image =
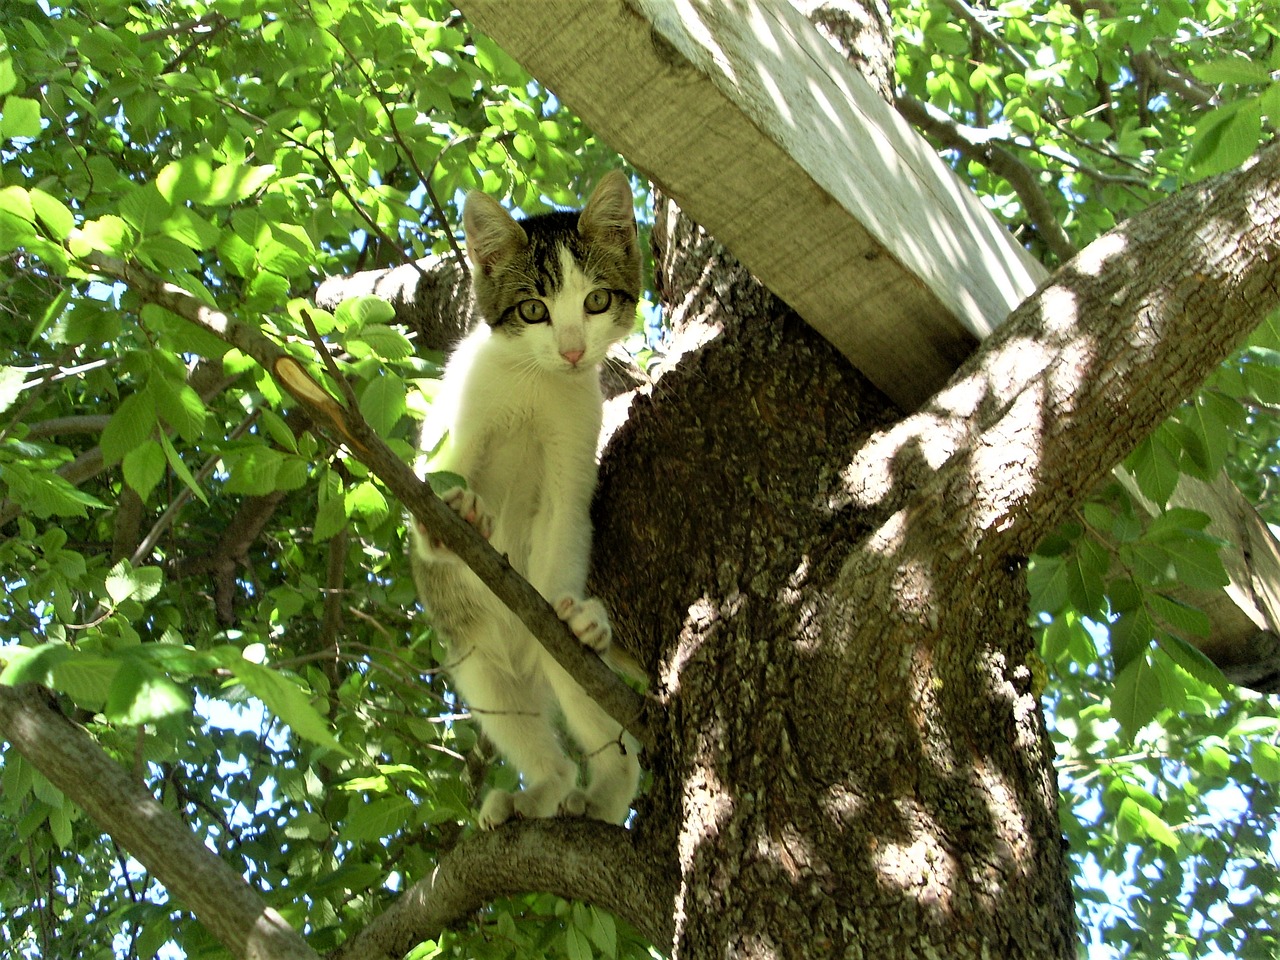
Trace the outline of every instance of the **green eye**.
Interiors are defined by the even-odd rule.
[[[587,313],[592,314],[598,314],[608,309],[611,303],[612,295],[610,291],[601,288],[597,288],[588,293],[584,301],[584,307]]]
[[[527,323],[536,323],[545,322],[548,318],[547,307],[543,301],[536,299],[526,299],[517,304],[516,309],[520,317]]]

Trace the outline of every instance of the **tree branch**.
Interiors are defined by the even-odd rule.
[[[626,919],[653,944],[671,943],[674,925],[672,905],[678,888],[674,871],[666,871],[640,854],[633,836],[625,829],[593,821],[533,820],[509,824],[495,831],[473,834],[442,858],[430,876],[414,885],[359,934],[328,955],[328,960],[378,960],[385,957],[400,957],[422,939],[434,938],[495,898],[536,889],[572,899],[586,900]]]
[[[252,960],[318,960],[317,956],[279,914],[264,903],[241,876],[202,843],[176,815],[157,802],[151,794],[124,772],[82,728],[74,725],[51,707],[42,688],[26,683],[18,687],[0,686],[0,731],[26,759],[144,865],[167,887],[234,956]]]
[[[236,320],[134,264],[95,252],[83,261],[98,272],[129,284],[141,297],[200,326],[254,359],[317,419],[326,423],[438,541],[457,554],[517,617],[552,656],[606,712],[649,748],[654,741],[645,718],[646,701],[622,682],[602,661],[577,641],[544,598],[456,513],[448,508],[374,432],[356,410],[340,404],[311,377],[299,361],[253,327]]]
[[[930,515],[930,504],[944,502],[942,492],[961,484],[977,502],[964,532],[947,531],[975,555],[1029,553],[1124,456],[1190,394],[1242,338],[1280,303],[1280,144],[1263,150],[1250,166],[1194,186],[1137,215],[1087,248],[1016,309],[924,409],[865,446],[848,473],[860,484],[853,499],[865,505],[891,500],[904,509],[877,535],[887,538],[884,562],[896,562],[890,543],[905,536],[916,518],[933,537],[948,519]],[[894,484],[909,470],[917,483]]]
[[[1058,221],[1034,171],[997,142],[991,131],[963,127],[938,109],[907,96],[900,96],[894,101],[900,113],[917,128],[931,135],[944,146],[957,150],[968,159],[975,160],[1006,180],[1018,195],[1030,220],[1051,251],[1062,261],[1069,260],[1077,251]]]

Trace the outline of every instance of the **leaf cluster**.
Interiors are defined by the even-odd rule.
[[[315,426],[246,354],[88,266],[96,254],[123,258],[278,342],[336,396],[349,384],[362,415],[406,460],[440,357],[419,349],[383,300],[359,296],[326,313],[305,301],[320,277],[458,254],[459,201],[477,185],[533,211],[573,200],[615,160],[548,94],[442,1],[189,0],[143,5],[107,0],[57,5],[18,0],[0,9],[0,563],[1,683],[37,682],[228,861],[320,951],[349,938],[459,840],[484,772],[474,729],[440,674],[441,643],[416,612],[399,507],[347,448]],[[0,950],[28,957],[97,957],[222,956],[222,947],[12,750],[2,754]],[[633,956],[645,948],[598,912],[543,900],[536,909],[565,916],[558,929],[493,908],[480,930],[505,930],[486,955]],[[420,955],[451,955],[464,947],[457,937]]]

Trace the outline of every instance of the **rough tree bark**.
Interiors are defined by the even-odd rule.
[[[935,573],[938,549],[967,553],[958,542],[919,543],[907,558],[875,531],[898,522],[891,497],[867,506],[851,498],[849,464],[896,412],[841,356],[700,233],[659,204],[660,267],[665,291],[686,334],[703,339],[634,411],[607,454],[599,513],[596,587],[647,657],[667,713],[669,743],[649,758],[657,784],[638,820],[643,845],[678,862],[675,954],[684,957],[946,956],[1073,957],[1072,904],[1058,831],[1051,754],[1023,660],[1030,650],[1022,569],[992,557],[945,580]]]

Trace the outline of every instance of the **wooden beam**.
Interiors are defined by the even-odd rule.
[[[906,411],[915,409],[945,383],[963,357],[1036,286],[1043,269],[1015,243],[933,151],[790,4],[776,0],[735,0],[710,4],[681,0],[459,0],[463,13],[583,118],[592,130],[658,185]]]

